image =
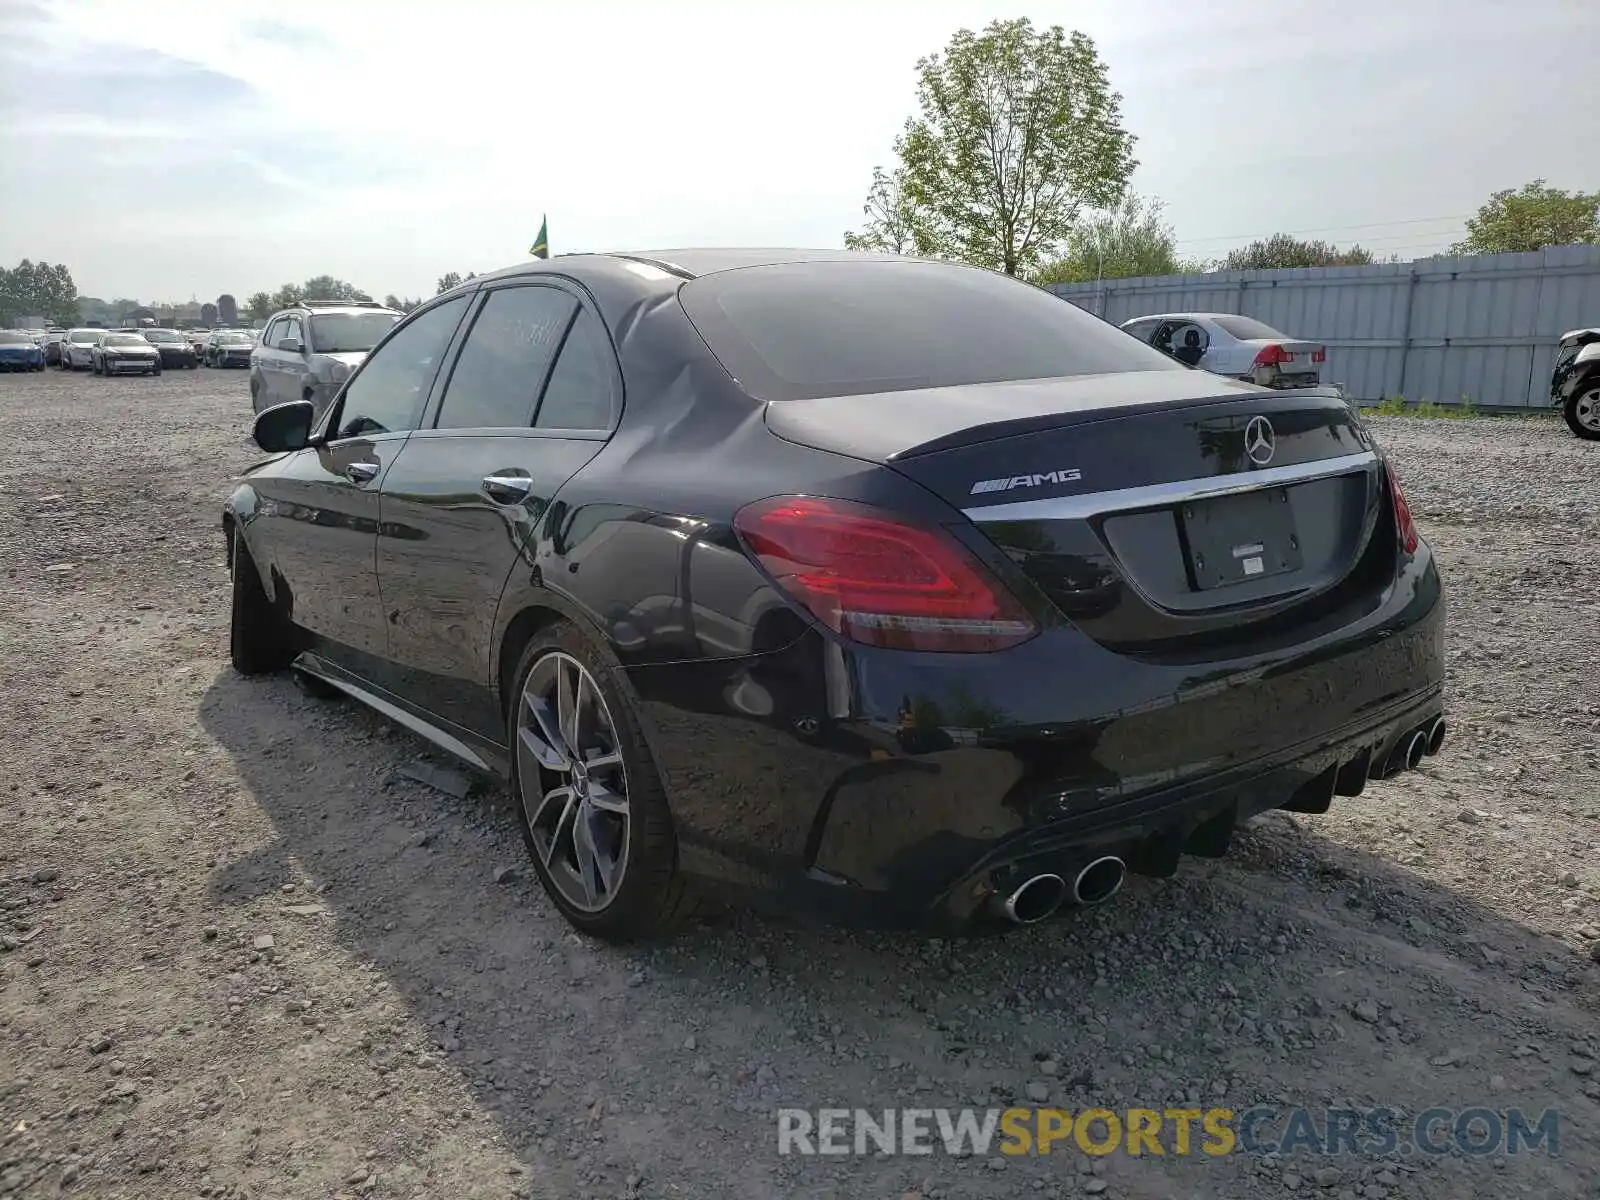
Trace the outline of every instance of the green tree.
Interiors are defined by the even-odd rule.
[[[1221,265],[1223,270],[1240,271],[1308,267],[1326,267],[1372,264],[1375,260],[1373,253],[1358,245],[1342,250],[1332,243],[1316,240],[1302,240],[1281,232],[1230,252]]]
[[[271,298],[271,311],[276,311],[298,305],[305,297],[304,290],[300,285],[292,283],[286,283],[274,292]]]
[[[900,167],[888,177],[902,188],[916,238],[942,255],[1017,275],[1031,272],[1063,244],[1084,208],[1109,208],[1118,201],[1135,166],[1134,137],[1121,126],[1120,95],[1111,89],[1106,69],[1088,35],[1054,26],[1038,33],[1027,18],[993,22],[980,34],[959,30],[943,52],[918,61],[917,110],[895,144]]]
[[[405,313],[409,313],[421,304],[421,298],[403,297],[390,293],[385,296],[383,302],[386,307]]]
[[[1115,209],[1096,213],[1074,227],[1067,236],[1062,256],[1044,266],[1033,279],[1038,284],[1089,282],[1099,279],[1172,275],[1203,269],[1203,265],[1179,259],[1174,228],[1164,219],[1164,203],[1158,199],[1145,199],[1129,192]]]
[[[79,319],[76,287],[66,266],[23,259],[16,268],[0,268],[0,315],[6,324],[25,316],[42,317],[49,321],[62,324],[75,324]]]
[[[907,194],[903,168],[890,174],[880,166],[873,169],[873,181],[862,211],[867,220],[859,232],[846,232],[843,236],[846,249],[935,256],[938,248],[920,211]]]
[[[264,291],[259,291],[247,297],[246,306],[246,311],[253,319],[264,320],[271,316],[274,311],[274,298],[272,294]]]
[[[340,280],[328,275],[322,275],[307,280],[301,287],[302,299],[348,303],[364,300],[370,300],[370,296],[346,281]]]
[[[1477,254],[1536,251],[1550,245],[1600,244],[1600,190],[1592,194],[1548,187],[1544,179],[1537,179],[1519,189],[1497,190],[1466,224],[1466,238],[1451,248],[1453,254]]]

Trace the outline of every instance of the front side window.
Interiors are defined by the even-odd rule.
[[[538,428],[583,430],[605,430],[612,426],[615,416],[614,389],[614,352],[599,319],[586,309],[580,311],[562,347],[539,407],[535,423]]]
[[[291,317],[286,319],[280,335],[280,343],[286,343],[292,340],[299,341],[304,345],[300,321],[296,318]]]
[[[539,392],[577,304],[566,292],[547,286],[504,287],[490,292],[474,322],[453,368],[436,425],[440,428],[528,428]]]
[[[336,438],[415,430],[439,366],[466,306],[465,295],[428,309],[400,329],[369,357],[361,370],[346,387],[341,399]]]

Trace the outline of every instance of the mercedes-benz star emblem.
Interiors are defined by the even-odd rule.
[[[1244,435],[1245,451],[1250,460],[1259,467],[1270,463],[1275,451],[1275,433],[1269,420],[1263,416],[1254,416],[1247,424]]]

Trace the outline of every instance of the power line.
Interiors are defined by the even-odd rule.
[[[1369,229],[1378,229],[1401,225],[1413,225],[1429,223],[1465,221],[1471,214],[1410,218],[1351,225],[1290,230],[1274,230],[1267,233],[1224,235],[1198,238],[1180,239],[1177,245],[1191,245],[1210,242],[1259,240],[1279,233],[1297,236],[1319,233],[1348,232]]]

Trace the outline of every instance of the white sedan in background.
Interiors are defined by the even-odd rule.
[[[106,330],[101,328],[75,328],[62,335],[59,363],[62,370],[77,370],[92,369],[94,364],[92,352]]]
[[[1237,378],[1273,388],[1290,388],[1318,386],[1326,354],[1323,344],[1294,338],[1251,318],[1232,314],[1202,313],[1176,313],[1141,316],[1122,323],[1120,328],[1181,361],[1219,375]]]

